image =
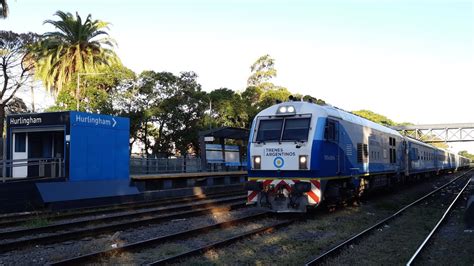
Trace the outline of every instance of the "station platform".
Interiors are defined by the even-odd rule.
[[[41,210],[47,208],[53,210],[76,208],[81,208],[89,206],[116,204],[160,198],[186,196],[198,193],[205,193],[222,192],[228,189],[242,189],[247,175],[247,171],[229,171],[227,172],[206,172],[139,175],[133,175],[120,186],[113,185],[117,182],[113,180],[70,182],[65,182],[66,178],[39,178],[9,179],[5,182],[0,182],[0,213],[6,213]],[[129,189],[134,189],[137,193],[120,193],[114,186],[120,190]],[[79,198],[71,197],[81,191],[83,195]],[[110,193],[106,193],[108,189]]]
[[[21,179],[13,179],[9,178],[4,182],[0,182],[0,213],[16,212],[21,211],[29,211],[37,209],[43,207],[43,202],[40,194],[37,188],[36,184],[39,183],[56,182],[60,182],[64,181],[64,178],[43,178]]]
[[[138,175],[132,175],[131,177],[132,183],[138,187],[142,191],[168,189],[172,189],[188,187],[214,186],[219,185],[228,185],[238,183],[244,183],[248,174],[247,171],[222,171],[218,172],[201,172],[179,173],[154,174]]]
[[[132,180],[144,180],[165,179],[170,179],[191,178],[214,177],[232,176],[241,175],[247,175],[247,171],[222,171],[220,172],[201,172],[179,173],[175,173],[157,174],[135,175],[131,176]]]

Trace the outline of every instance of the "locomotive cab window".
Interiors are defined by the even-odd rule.
[[[282,137],[282,141],[307,141],[310,127],[310,118],[299,118],[297,119],[285,119],[284,129],[283,132]]]
[[[272,120],[266,119],[268,120],[260,120],[256,140],[257,142],[272,141],[279,141],[281,134],[282,127],[283,123],[283,119],[270,119]]]

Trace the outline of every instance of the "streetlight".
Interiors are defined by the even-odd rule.
[[[78,73],[77,75],[77,79],[76,96],[76,102],[77,100],[76,108],[78,112],[79,110],[79,103],[80,85],[80,76],[83,75],[103,75],[106,73],[97,73],[91,72],[93,73]]]

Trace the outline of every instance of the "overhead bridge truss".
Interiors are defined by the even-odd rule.
[[[420,140],[424,142],[432,143],[449,142],[463,142],[474,141],[474,123],[460,123],[458,124],[438,124],[424,125],[402,126],[392,127],[397,131],[406,136],[414,138]]]

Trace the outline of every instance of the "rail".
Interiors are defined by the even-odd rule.
[[[432,191],[428,193],[407,205],[402,208],[393,214],[379,221],[375,224],[352,236],[315,258],[305,264],[306,266],[317,265],[321,264],[328,258],[338,253],[345,247],[353,243],[372,232],[376,229],[390,221],[398,217],[408,209],[418,204],[433,195],[439,192],[448,186],[460,179],[464,177],[472,171],[472,169],[463,173],[452,180]]]
[[[406,266],[412,265],[415,260],[430,240],[435,232],[436,232],[445,219],[451,211],[453,207],[460,197],[464,192],[470,183],[472,179],[470,178],[460,191],[458,193],[454,200],[453,200],[440,219],[437,223],[432,230],[420,245],[407,263]]]

